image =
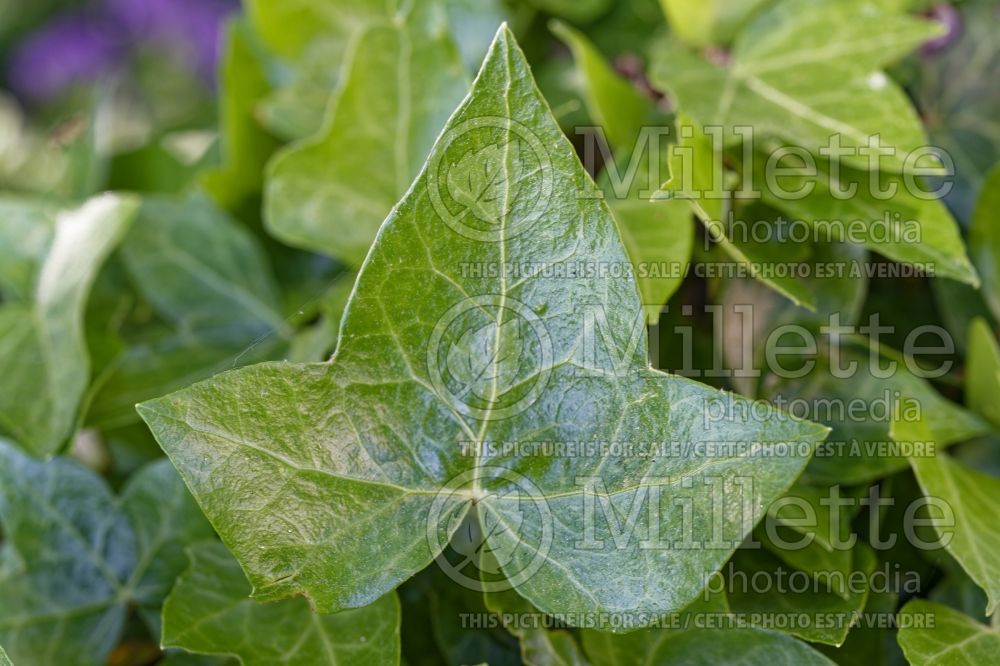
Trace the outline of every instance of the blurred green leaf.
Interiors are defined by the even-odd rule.
[[[900,612],[900,628],[898,640],[909,663],[915,666],[943,666],[960,663],[982,664],[991,663],[1000,651],[1000,634],[995,627],[987,627],[950,608],[918,599],[907,603]]]
[[[221,543],[210,540],[189,547],[190,568],[180,577],[163,607],[163,644],[168,647],[179,647],[196,653],[235,656],[243,666],[271,666],[277,664],[350,664],[379,666],[399,663],[399,604],[393,592],[368,606],[331,615],[320,615],[312,611],[305,599],[289,599],[276,603],[262,604],[250,599],[251,588],[237,562]]]
[[[316,135],[281,152],[269,166],[264,218],[270,231],[287,243],[332,255],[356,267],[362,262],[380,225],[421,168],[438,131],[467,88],[465,73],[441,8],[432,4],[415,6],[395,22],[372,22],[355,48],[342,85],[327,114],[323,129]]]
[[[212,531],[166,459],[145,467],[128,481],[119,498],[114,497],[104,481],[75,462],[60,458],[44,463],[30,459],[0,440],[0,518],[5,538],[0,554],[0,637],[15,662],[24,666],[90,666],[104,662],[118,640],[124,624],[128,604],[136,604],[146,619],[155,619],[166,592],[185,565],[184,548],[191,540],[209,537]]]
[[[926,495],[948,504],[951,516],[943,514],[940,506],[928,508],[929,517],[947,550],[959,563],[972,579],[986,591],[988,596],[986,615],[993,615],[1000,601],[1000,527],[995,519],[1000,501],[1000,480],[970,468],[940,452],[933,457],[912,457],[910,462],[920,484]]]
[[[882,146],[892,146],[896,152],[884,161],[898,172],[906,155],[927,143],[921,123],[902,89],[879,70],[940,32],[936,24],[882,10],[865,0],[845,0],[837,2],[810,2],[806,0],[787,0],[761,14],[738,34],[727,64],[720,68],[674,43],[661,48],[654,58],[652,81],[672,94],[678,107],[703,125],[752,126],[756,132],[779,137],[790,144],[811,148],[827,145],[831,135],[839,136],[845,149],[867,146],[869,138],[878,134]],[[865,169],[867,156],[855,153],[844,158]],[[727,143],[738,137],[729,131]]]
[[[100,195],[73,209],[56,210],[49,204],[39,204],[26,200],[12,204],[11,215],[0,218],[1,235],[20,245],[12,236],[27,225],[47,226],[47,231],[26,230],[27,245],[20,251],[13,278],[8,280],[21,292],[21,299],[0,302],[0,372],[6,379],[0,387],[0,429],[33,455],[44,456],[55,454],[72,434],[77,418],[78,406],[88,383],[89,365],[83,330],[83,313],[90,287],[101,264],[125,234],[136,207],[136,200],[124,196]],[[48,242],[43,257],[39,253],[43,236]],[[29,272],[31,294],[26,293]]]

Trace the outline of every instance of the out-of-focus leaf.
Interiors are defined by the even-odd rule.
[[[187,566],[186,546],[212,537],[214,533],[169,462],[161,459],[144,467],[130,477],[122,491],[120,502],[133,532],[136,551],[136,564],[125,584],[128,599],[137,606],[143,618],[155,634],[160,634],[160,609],[176,578]]]
[[[221,206],[229,208],[237,204],[246,197],[260,191],[263,185],[263,173],[266,162],[277,146],[277,141],[262,129],[256,114],[256,106],[270,90],[264,64],[255,44],[253,35],[244,21],[235,19],[227,26],[225,47],[220,74],[220,166],[203,174],[201,183]]]
[[[733,557],[733,576],[726,585],[731,611],[749,619],[749,624],[753,625],[757,617],[763,618],[762,622],[774,622],[773,626],[805,640],[830,645],[839,645],[843,643],[857,616],[865,606],[869,592],[869,580],[877,564],[874,552],[865,545],[857,545],[854,549],[853,575],[848,582],[853,585],[845,598],[837,588],[843,585],[828,585],[827,581],[840,572],[801,573],[812,579],[805,583],[804,591],[794,590],[794,572],[788,577],[787,589],[780,589],[778,572],[782,567],[781,561],[772,554],[762,550],[740,550]],[[762,575],[771,583],[766,590],[759,591],[746,581],[756,580],[756,575]],[[782,615],[788,616],[786,622],[778,619]]]
[[[614,0],[525,0],[526,3],[531,5],[542,11],[554,16],[581,23],[590,21],[606,13],[614,5]]]
[[[613,664],[617,666],[642,666],[655,663],[666,663],[657,660],[657,653],[664,642],[687,630],[715,626],[730,610],[725,592],[704,589],[693,602],[679,613],[661,619],[661,626],[622,634],[618,634],[588,628],[580,632],[585,652],[596,665]]]
[[[694,47],[704,47],[713,42],[725,42],[731,39],[743,22],[769,0],[660,0],[664,13],[668,20],[673,31],[687,44]]]
[[[964,224],[971,218],[977,198],[986,186],[984,176],[1000,159],[1000,87],[994,84],[1000,77],[1000,45],[994,37],[1000,30],[1000,20],[995,3],[989,0],[978,0],[951,4],[958,16],[958,24],[952,28],[958,33],[953,43],[929,53],[922,53],[915,57],[918,75],[911,88],[930,138],[930,143],[948,153],[955,165],[952,187],[944,200]]]
[[[7,654],[1,646],[0,649],[0,666],[13,666],[9,659]]]
[[[642,128],[651,124],[655,117],[655,109],[652,101],[646,98],[629,82],[614,71],[584,34],[562,22],[554,21],[549,27],[570,49],[574,58],[584,97],[592,121],[602,128],[613,150],[631,151],[640,135]]]
[[[442,9],[434,3],[427,5],[417,4],[396,21],[371,24],[355,49],[342,86],[328,112],[323,128],[317,135],[280,153],[269,167],[264,217],[269,230],[282,240],[296,246],[326,253],[357,267],[362,262],[381,223],[419,171],[438,132],[468,87],[465,72]]]
[[[526,61],[509,30],[499,31],[470,95],[452,117],[424,172],[389,217],[362,269],[346,312],[336,356],[328,364],[264,364],[226,374],[140,406],[140,413],[250,577],[256,599],[269,600],[307,593],[321,611],[332,611],[369,604],[430,563],[473,508],[491,550],[508,554],[502,568],[517,591],[545,612],[642,612],[647,619],[682,608],[702,589],[702,574],[719,569],[769,504],[790,486],[827,430],[763,406],[750,418],[744,399],[648,368],[638,291],[630,275],[610,279],[562,270],[583,260],[624,267],[629,262],[610,213],[601,201],[576,196],[594,187],[535,86]],[[754,480],[748,513],[726,513],[722,530],[732,536],[718,548],[639,550],[638,538],[619,548],[608,524],[596,529],[597,546],[579,548],[586,498],[595,494],[576,482],[580,476],[601,478],[608,510],[622,510],[647,493],[649,478],[704,479],[707,474],[727,485],[750,475]],[[439,168],[454,167],[463,155],[516,139],[524,143],[516,166],[505,156],[498,179],[521,173],[521,181],[506,183],[501,224],[467,217],[450,198]],[[618,457],[591,455],[568,458],[478,453],[485,441],[614,441],[619,437],[656,442],[744,442],[748,448],[713,456]],[[486,384],[459,385],[447,365],[456,344],[471,357],[481,347],[465,337],[469,330],[493,332]],[[602,310],[609,324],[589,361],[580,345],[581,313],[575,305]],[[538,486],[537,496],[509,493],[511,471]],[[509,265],[547,267],[516,279],[508,275]],[[710,492],[693,497],[694,512],[709,512]],[[715,407],[734,417],[708,424],[702,416]],[[681,528],[674,514],[659,519],[666,534]],[[797,442],[789,455],[767,455],[779,443]],[[513,355],[512,321],[526,346]],[[587,406],[553,417],[557,404]],[[461,441],[474,446],[474,456],[462,452]],[[515,369],[504,362],[515,357],[525,361]],[[498,124],[468,124],[486,116]],[[535,565],[530,577],[516,574]]]
[[[166,391],[177,390],[215,374],[244,365],[278,357],[287,346],[273,337],[260,337],[248,331],[219,329],[190,330],[185,326],[174,328],[157,324],[143,328],[138,333],[125,335],[122,342],[128,344],[107,369],[107,375],[95,389],[86,414],[87,424],[105,428],[114,428],[137,422],[139,418],[135,410],[136,403],[154,398]]]
[[[909,460],[921,487],[928,497],[938,498],[949,505],[953,514],[953,523],[950,516],[942,516],[940,507],[929,507],[929,517],[947,550],[959,563],[972,579],[986,591],[988,596],[986,615],[992,615],[1000,604],[1000,526],[995,518],[1000,504],[1000,480],[967,467],[941,452],[932,457],[914,457]]]
[[[249,598],[251,588],[237,562],[220,542],[206,541],[192,546],[187,550],[191,568],[181,575],[166,601],[163,610],[163,644],[168,647],[179,647],[196,653],[234,656],[245,666],[271,666],[277,664],[349,664],[380,666],[399,663],[399,605],[394,592],[365,607],[330,615],[315,614],[304,599],[289,599],[277,603],[261,604]]]
[[[751,242],[735,242],[727,236],[726,215],[728,199],[723,189],[722,157],[716,153],[712,139],[704,130],[685,115],[680,114],[677,119],[678,142],[670,147],[668,161],[670,176],[664,187],[671,197],[688,203],[696,216],[706,228],[711,238],[730,258],[747,267],[752,275],[788,298],[794,303],[814,310],[813,296],[802,282],[770,269],[785,258],[785,252],[780,252],[775,257],[764,244]]]
[[[897,175],[880,172],[878,187],[887,192],[893,191],[892,196],[878,195],[869,184],[871,174],[841,166],[835,176],[828,163],[818,162],[816,177],[793,175],[780,177],[781,188],[788,192],[809,188],[805,196],[788,196],[767,186],[764,158],[758,155],[753,171],[755,187],[760,190],[764,201],[788,214],[793,218],[813,227],[821,240],[859,240],[868,248],[896,261],[930,267],[934,277],[950,278],[974,286],[979,286],[979,277],[967,255],[958,225],[941,201],[928,195],[916,196]],[[834,184],[844,190],[855,189],[851,196],[833,193],[832,188]],[[854,238],[845,238],[848,233]]]
[[[929,601],[947,606],[964,614],[980,622],[989,622],[984,612],[988,604],[986,593],[958,566],[959,571],[950,571],[943,580],[936,585],[927,596]]]
[[[778,664],[793,666],[834,666],[834,663],[805,643],[785,634],[748,628],[728,628],[724,629],[697,629],[666,636],[645,653],[645,659],[641,661],[628,652],[622,661],[598,663],[613,663],[617,666],[638,666],[642,664],[652,664],[676,666],[717,666],[721,664],[740,664],[746,666],[774,666]]]
[[[823,581],[831,591],[846,599],[850,597],[846,583],[854,567],[854,549],[844,545],[851,534],[851,522],[859,505],[830,504],[831,499],[840,499],[840,489],[836,487],[828,489],[797,483],[785,497],[769,507],[767,519],[775,538],[765,537],[762,541],[764,547],[787,564],[808,573],[818,582]]]
[[[889,618],[895,614],[899,596],[893,592],[877,591],[873,589],[869,594],[867,603],[864,610],[865,620],[852,628],[844,643],[838,646],[820,644],[815,647],[842,666],[852,666],[861,663],[871,666],[883,666],[887,664],[886,647],[889,642],[894,646],[895,642],[889,631]]]
[[[8,210],[21,212],[0,219],[0,227],[15,228],[0,234],[16,246],[21,243],[12,237],[18,230],[27,231],[28,242],[9,282],[22,292],[23,299],[0,303],[0,374],[5,378],[0,387],[0,429],[26,450],[39,457],[57,452],[71,434],[76,421],[79,402],[87,386],[89,365],[83,328],[83,313],[90,287],[100,266],[125,233],[136,207],[134,199],[115,195],[100,195],[75,208],[55,211],[50,206],[29,201],[14,204]],[[24,222],[48,226],[48,231],[24,229]],[[43,258],[38,253],[42,236],[49,240]],[[28,269],[35,259],[41,262]]]
[[[898,641],[909,663],[915,666],[949,666],[953,664],[992,664],[1000,650],[1000,633],[995,628],[982,625],[965,615],[948,607],[918,599],[907,603],[900,612],[900,630],[898,634]]]
[[[974,319],[970,327],[967,354],[965,388],[966,403],[971,410],[985,418],[996,428],[1000,429],[1000,349],[992,331],[983,319]]]
[[[972,219],[969,237],[969,251],[973,261],[982,278],[982,292],[987,304],[995,317],[1000,317],[1000,225],[997,220],[1000,215],[1000,163],[986,176]]]
[[[253,236],[204,200],[197,198],[185,200],[150,198],[143,202],[134,225],[122,245],[122,253],[128,272],[142,294],[166,320],[190,329],[225,327],[230,330],[243,330],[247,337],[273,331],[282,332],[286,325],[280,314],[277,289],[265,256]]]
[[[852,485],[866,483],[907,467],[907,459],[897,451],[889,432],[895,414],[908,421],[917,417],[926,419],[938,448],[988,433],[989,425],[979,417],[942,397],[927,380],[916,376],[908,370],[902,357],[884,348],[875,350],[842,337],[834,363],[841,366],[835,371],[831,369],[830,359],[817,359],[815,369],[802,378],[775,379],[768,387],[767,399],[789,404],[794,398],[815,420],[829,424],[834,429],[821,454],[814,458],[806,474],[811,481]]]
[[[211,529],[167,461],[162,460],[144,468],[128,482],[120,498],[115,498],[103,480],[74,462],[59,458],[44,464],[27,457],[0,440],[0,517],[5,537],[0,557],[0,637],[15,662],[24,666],[91,666],[105,661],[121,634],[128,603],[137,603],[151,618],[177,574],[184,568],[183,550],[187,539],[211,536]]]
[[[654,83],[671,92],[679,109],[704,125],[752,126],[758,134],[768,134],[811,150],[827,145],[831,135],[839,135],[843,147],[857,148],[868,145],[869,136],[879,135],[882,146],[892,146],[896,152],[882,161],[899,171],[907,154],[927,143],[918,117],[902,89],[879,69],[940,32],[934,23],[882,10],[866,0],[827,2],[792,0],[778,4],[760,15],[738,34],[728,64],[720,68],[672,42],[656,53],[652,76]],[[868,158],[859,153],[844,158],[864,169]],[[730,132],[727,141],[739,138]]]
[[[657,323],[660,312],[670,297],[679,287],[687,273],[694,237],[690,208],[685,202],[675,201],[655,202],[623,200],[609,203],[624,244],[632,263],[648,323]]]
[[[551,630],[541,629],[530,632],[522,642],[522,658],[525,666],[589,666],[590,662],[586,658],[576,640],[570,632],[563,630]]]

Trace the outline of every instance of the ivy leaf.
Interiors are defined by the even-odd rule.
[[[582,85],[584,98],[591,119],[602,128],[612,149],[616,152],[633,150],[644,126],[650,125],[655,118],[655,110],[652,101],[646,98],[628,81],[624,79],[611,68],[600,53],[583,34],[560,21],[553,21],[550,25],[550,30],[569,47],[573,55]]]
[[[986,591],[988,596],[986,615],[992,615],[1000,604],[1000,529],[995,518],[1000,490],[1000,479],[970,468],[944,454],[929,457],[912,457],[910,462],[919,483],[925,494],[946,501],[954,513],[954,526],[942,521],[939,510],[930,507],[929,512],[935,529],[943,540],[948,539],[945,547],[974,581]]]
[[[809,403],[812,418],[825,422],[833,428],[825,455],[814,458],[807,472],[810,482],[852,485],[867,483],[907,467],[907,458],[884,449],[885,443],[892,440],[893,417],[896,412],[905,420],[917,414],[926,419],[938,448],[989,433],[989,425],[976,415],[941,396],[928,381],[910,372],[903,357],[887,347],[874,349],[870,340],[842,338],[837,362],[842,367],[834,372],[829,361],[819,362],[808,377],[778,380],[768,390],[769,399],[804,400]],[[821,406],[841,403],[846,409],[828,409]],[[845,407],[857,404],[852,414]],[[919,436],[906,441],[923,441]],[[855,369],[844,376],[847,368]],[[889,373],[890,363],[896,364]]]
[[[249,598],[250,586],[236,561],[220,542],[206,541],[188,548],[190,568],[179,577],[163,608],[164,646],[182,648],[199,654],[226,655],[237,657],[244,666],[268,666],[274,664],[394,664],[399,662],[399,604],[394,593],[385,596],[369,606],[332,615],[319,615],[311,611],[304,599],[290,599],[270,604],[260,604]]]
[[[618,634],[592,629],[581,629],[581,636],[585,652],[595,664],[612,664],[616,666],[645,666],[646,664],[665,663],[657,660],[657,654],[663,643],[681,632],[700,626],[711,626],[711,622],[718,622],[720,618],[730,613],[729,605],[724,591],[705,590],[690,604],[675,616],[669,617],[669,623],[664,626],[636,631],[628,634]]]
[[[292,245],[326,253],[356,266],[362,262],[379,226],[420,169],[439,130],[467,89],[467,78],[456,46],[450,34],[444,11],[437,3],[412,3],[396,17],[371,24],[358,41],[340,89],[327,114],[323,129],[314,137],[283,150],[269,166],[264,209],[266,226],[275,236]]]
[[[833,662],[805,643],[785,634],[748,628],[729,628],[725,629],[697,629],[675,633],[663,633],[663,640],[655,642],[643,661],[636,659],[634,654],[626,653],[621,661],[601,662],[621,666],[628,666],[644,664],[669,664],[673,666],[710,666],[733,663],[749,666],[771,666],[782,663],[804,666],[835,666]]]
[[[761,192],[762,200],[798,220],[815,225],[817,235],[825,239],[827,233],[837,241],[838,226],[824,232],[824,225],[838,220],[868,248],[896,261],[932,267],[934,277],[949,278],[977,287],[980,279],[967,254],[957,223],[940,200],[928,195],[916,196],[896,174],[882,172],[878,174],[878,187],[887,192],[894,192],[889,196],[877,194],[869,184],[870,173],[842,166],[834,173],[829,162],[817,160],[817,175],[813,177],[797,175],[783,176],[777,181],[787,193],[810,188],[804,196],[787,196],[766,185],[766,163],[764,157],[758,153],[753,171],[755,187]],[[830,190],[833,182],[845,190],[853,189],[853,194],[847,198]]]
[[[909,663],[915,666],[943,666],[959,663],[991,663],[1000,651],[1000,634],[995,627],[988,627],[959,612],[942,605],[917,599],[906,604],[900,612],[900,628],[897,639]],[[927,618],[933,618],[933,626],[928,626]]]
[[[631,179],[627,176],[632,164],[626,166],[625,184],[628,188],[624,196],[619,193],[610,174],[611,165],[601,173],[601,188],[616,220],[634,269],[648,322],[655,325],[663,307],[683,281],[692,249],[694,237],[691,227],[691,213],[683,202],[666,201],[651,207],[648,197],[641,196],[643,184],[651,191],[659,186],[659,182],[647,183],[652,174],[648,163],[662,160],[662,155],[650,155],[638,168]],[[614,72],[593,44],[580,32],[559,21],[553,21],[549,28],[571,48],[578,71],[589,115],[603,130],[616,156],[622,161],[633,158],[632,151],[640,147],[643,128],[658,120],[653,103],[641,95],[634,86]]]
[[[377,0],[321,0],[317,2],[302,0],[283,2],[272,0],[248,0],[246,9],[249,21],[255,32],[272,52],[290,66],[284,75],[286,82],[272,93],[259,107],[264,122],[276,133],[288,139],[303,138],[319,130],[328,101],[338,85],[346,61],[360,36],[372,22],[389,20],[394,4]]]
[[[707,0],[703,1],[679,0],[660,0],[663,11],[672,29],[687,44],[693,47],[706,47],[713,41],[724,42],[729,40],[744,21],[763,5],[767,0]]]
[[[120,496],[120,502],[133,533],[136,551],[136,563],[125,583],[128,599],[138,607],[144,619],[156,634],[160,632],[160,608],[181,571],[185,569],[188,561],[185,550],[188,545],[213,536],[212,530],[168,461],[159,460],[144,467],[130,477]]]
[[[680,286],[686,275],[695,237],[691,220],[691,212],[686,202],[672,201],[656,202],[622,200],[608,202],[618,226],[618,230],[632,263],[648,323],[655,324],[663,307]]]
[[[879,135],[883,146],[892,146],[897,152],[883,161],[899,171],[907,154],[927,143],[920,121],[902,89],[878,69],[940,32],[935,24],[884,10],[866,0],[850,0],[835,3],[795,0],[778,4],[752,21],[736,38],[728,65],[722,69],[672,43],[655,54],[652,81],[673,94],[678,107],[704,125],[747,126],[808,149],[826,145],[831,135],[840,135],[842,147],[866,147],[870,136]],[[864,168],[868,157],[856,154],[845,159]]]
[[[134,199],[113,195],[100,195],[75,208],[56,211],[48,204],[36,204],[27,200],[12,205],[19,213],[0,220],[0,229],[12,225],[20,229],[24,220],[33,220],[46,227],[26,236],[31,240],[16,275],[8,279],[17,286],[23,297],[0,303],[0,373],[5,378],[0,387],[0,429],[33,455],[44,456],[54,454],[70,436],[76,422],[78,407],[88,382],[89,364],[83,330],[83,312],[90,287],[102,263],[124,235],[136,206]],[[43,236],[47,241],[43,257],[39,253]],[[15,294],[14,290],[4,289],[5,296]],[[34,258],[40,262],[27,269]]]
[[[225,374],[139,407],[140,413],[245,571],[261,601],[305,593],[324,613],[369,604],[424,567],[442,551],[464,515],[509,526],[522,516],[521,531],[484,529],[491,549],[513,554],[502,566],[510,584],[542,611],[645,612],[651,617],[681,608],[702,589],[702,574],[720,568],[769,503],[785,491],[802,469],[826,429],[760,405],[753,409],[741,398],[649,369],[637,287],[629,274],[612,279],[570,270],[584,260],[625,267],[628,261],[609,211],[601,201],[576,195],[594,188],[548,109],[509,30],[500,29],[469,97],[451,118],[424,171],[387,220],[357,279],[334,358],[327,364],[263,364]],[[738,478],[754,479],[740,510],[722,516],[725,541],[700,550],[639,550],[638,540],[599,526],[593,542],[579,548],[586,502],[599,501],[606,510],[642,507],[654,479],[665,478],[707,489],[711,478],[734,490]],[[500,226],[472,222],[458,202],[449,200],[441,173],[462,155],[513,137],[523,139],[540,169],[525,174]],[[531,330],[530,369],[508,393],[491,390],[487,401],[457,395],[445,358],[450,343],[471,329],[521,318]],[[617,441],[743,442],[723,455],[538,457],[483,451],[485,442],[597,442]],[[610,324],[593,347],[580,344],[588,326],[601,327],[601,315]],[[507,265],[528,263],[548,270],[509,277]],[[698,491],[694,512],[710,512],[710,493]],[[733,415],[712,423],[705,416],[712,408]],[[666,517],[656,523],[669,534],[681,526]],[[781,456],[770,454],[778,443],[798,442]],[[502,359],[503,340],[496,340],[490,358]],[[672,483],[663,490],[668,498],[679,491]],[[505,177],[515,172],[506,155]],[[516,479],[531,483],[519,493]]]
[[[190,329],[227,328],[242,330],[249,341],[260,334],[283,329],[285,325],[279,310],[277,286],[262,250],[253,237],[204,199],[175,200],[164,198],[149,198],[143,201],[134,225],[122,246],[122,254],[128,272],[142,294],[165,319]]]
[[[221,206],[230,209],[262,189],[264,167],[271,154],[277,147],[277,141],[262,128],[256,114],[257,105],[271,90],[267,75],[265,62],[256,39],[245,20],[233,20],[227,25],[220,74],[219,112],[221,165],[202,174],[201,183]]]
[[[889,628],[878,622],[868,620],[852,628],[844,643],[838,646],[820,644],[815,647],[839,664],[846,666],[859,663],[868,663],[874,666],[887,666],[887,645],[894,649],[893,639],[889,632]],[[879,617],[888,618],[894,615],[898,607],[898,597],[896,593],[871,589],[864,611],[865,618],[874,618]]]
[[[524,168],[520,155],[521,140],[514,138],[508,142],[492,144],[480,150],[467,153],[449,169],[447,179],[448,192],[457,203],[465,207],[468,213],[489,224],[498,224],[511,212],[506,207],[515,199]],[[507,159],[515,170],[509,174],[505,173]]]
[[[120,637],[129,603],[137,604],[146,619],[155,618],[157,609],[169,587],[185,565],[183,549],[188,540],[211,537],[212,531],[169,463],[163,459],[144,468],[128,481],[120,498],[115,498],[104,481],[80,465],[60,457],[44,464],[23,455],[6,442],[0,441],[0,519],[6,540],[0,550],[0,637],[16,662],[25,666],[87,666],[104,662]]]
[[[7,654],[1,646],[0,648],[0,666],[13,666]]]
[[[806,591],[777,590],[774,586],[762,592],[731,581],[727,585],[729,604],[733,611],[753,623],[758,617],[775,622],[774,626],[805,640],[830,645],[839,645],[844,642],[852,625],[865,606],[869,592],[868,582],[877,564],[875,553],[864,545],[858,545],[853,550],[853,568],[849,581],[856,585],[856,580],[864,580],[864,589],[849,589],[846,596],[832,586],[825,590],[819,582],[808,584]],[[764,550],[741,550],[733,557],[734,569],[748,581],[759,575],[773,581],[779,576],[778,572],[782,570],[781,561]],[[822,581],[831,580],[828,571]],[[779,618],[783,615],[788,617],[784,622]]]
[[[996,428],[1000,429],[1000,349],[988,324],[982,318],[975,318],[969,328],[969,337],[966,368],[965,387],[966,402],[971,410],[985,418]]]
[[[802,282],[775,271],[765,270],[777,262],[763,245],[750,242],[736,242],[729,238],[725,222],[728,196],[723,189],[722,156],[716,154],[712,141],[703,128],[682,113],[677,116],[677,143],[670,147],[668,161],[670,177],[663,187],[670,197],[687,202],[696,216],[706,228],[711,239],[732,259],[748,267],[753,276],[788,298],[795,304],[811,310],[815,308],[814,298]]]
[[[982,292],[987,304],[994,316],[1000,316],[1000,235],[996,223],[996,212],[1000,206],[1000,165],[996,165],[986,176],[972,219],[969,235],[969,250],[975,265],[982,277]]]
[[[850,596],[846,583],[853,569],[854,549],[844,546],[851,534],[851,522],[861,505],[849,506],[834,503],[836,513],[829,507],[829,499],[833,490],[797,483],[788,494],[769,508],[766,520],[773,523],[771,527],[779,541],[764,536],[762,543],[769,551],[786,563],[813,576],[817,581],[821,579],[827,581],[832,591],[846,599]],[[837,572],[841,577],[820,575],[825,572]],[[831,538],[835,533],[840,540],[838,544]],[[837,488],[834,497],[839,497],[841,489]]]

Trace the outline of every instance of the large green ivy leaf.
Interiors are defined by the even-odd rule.
[[[674,95],[678,107],[705,125],[752,126],[755,130],[813,150],[827,144],[831,135],[839,135],[844,148],[866,146],[870,136],[879,135],[882,145],[895,147],[897,153],[884,161],[899,170],[907,153],[927,143],[920,121],[902,89],[878,69],[939,33],[939,25],[886,11],[865,0],[830,2],[792,0],[778,4],[751,22],[735,39],[730,62],[723,69],[671,42],[656,54],[652,75],[654,82]],[[845,158],[863,167],[868,159],[861,154]]]
[[[244,666],[270,666],[276,664],[337,664],[378,665],[398,663],[400,650],[399,633],[400,614],[398,601],[393,593],[364,608],[328,615],[315,614],[304,599],[291,599],[269,604],[258,603],[249,598],[251,588],[237,562],[220,542],[206,541],[189,548],[190,568],[180,577],[163,606],[163,643],[165,647],[178,647],[197,653],[237,657]]]
[[[415,3],[395,17],[371,24],[353,54],[342,87],[327,114],[323,129],[315,136],[282,152],[269,167],[264,217],[270,232],[290,244],[330,254],[353,265],[361,264],[382,221],[409,186],[422,164],[441,126],[467,89],[467,78],[456,46],[450,34],[443,8],[435,3]]]
[[[129,480],[119,499],[114,497],[104,481],[78,464],[60,457],[44,464],[23,455],[6,442],[0,441],[0,522],[5,538],[0,556],[0,639],[16,662],[25,666],[90,666],[104,661],[120,637],[128,603],[136,604],[146,619],[155,621],[159,605],[185,564],[183,549],[190,541],[210,538],[212,531],[169,463],[163,460],[145,467]]]
[[[0,387],[0,430],[34,455],[53,455],[69,438],[76,422],[79,403],[88,384],[89,364],[83,330],[83,313],[90,287],[103,261],[124,235],[137,204],[133,199],[114,195],[100,195],[75,208],[62,210],[27,200],[6,203],[5,210],[14,214],[0,218],[0,239],[4,240],[0,258],[20,252],[21,256],[6,279],[0,279],[0,286],[6,299],[0,305],[0,374],[5,378]],[[27,241],[23,247],[16,236],[22,231]]]
[[[908,603],[900,612],[900,630],[897,638],[908,662],[914,666],[949,666],[959,664],[984,664],[993,663],[1000,652],[1000,631],[995,627],[988,627],[959,612],[945,606],[917,599]],[[927,622],[932,617],[933,623]]]
[[[826,429],[760,405],[751,411],[745,399],[649,368],[637,286],[628,271],[608,277],[586,266],[625,267],[629,262],[607,207],[598,199],[576,196],[594,188],[532,80],[526,61],[508,29],[502,28],[468,97],[453,115],[422,174],[383,226],[355,284],[334,358],[326,364],[263,364],[228,373],[139,407],[140,413],[245,571],[261,601],[305,593],[322,612],[370,604],[432,561],[467,515],[476,518],[510,585],[543,611],[646,612],[637,624],[686,605],[703,586],[702,576],[720,567],[771,502],[786,490],[800,472]],[[692,495],[695,516],[718,515],[721,541],[705,532],[706,548],[645,550],[614,521],[594,521],[593,539],[578,546],[593,507],[609,511],[641,510],[654,486],[664,479],[663,496]],[[583,442],[736,443],[732,446],[653,457],[625,453],[543,456],[488,449],[489,442]],[[450,196],[447,174],[466,154],[482,154],[498,144],[505,147],[498,161],[476,162],[475,169],[489,169],[499,215],[479,217]],[[681,539],[681,516],[653,517],[649,528]],[[710,498],[713,483],[744,495],[724,512]],[[711,409],[725,418],[706,418]]]
[[[995,519],[1000,503],[1000,480],[971,468],[940,453],[932,457],[913,457],[910,461],[921,487],[927,496],[945,501],[954,513],[953,524],[936,509],[929,510],[935,529],[946,541],[945,548],[961,565],[973,580],[988,593],[986,615],[992,615],[1000,603],[1000,527]]]

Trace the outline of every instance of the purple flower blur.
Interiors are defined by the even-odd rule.
[[[93,82],[101,75],[114,70],[125,54],[126,47],[114,28],[106,19],[74,13],[59,17],[31,35],[21,43],[11,56],[8,65],[8,80],[12,90],[28,100],[41,100],[50,98],[73,84]]]
[[[960,37],[962,26],[962,18],[958,11],[949,4],[942,4],[933,8],[927,13],[927,17],[942,24],[947,30],[939,37],[929,40],[922,45],[920,50],[923,55],[933,55],[945,49]]]
[[[87,84],[127,67],[130,53],[136,49],[160,49],[208,83],[214,83],[216,64],[219,56],[221,23],[227,15],[238,8],[238,0],[103,0],[97,11],[89,14],[72,12],[61,15],[28,36],[14,50],[7,64],[7,79],[12,90],[27,101],[39,102],[54,98],[74,84]]]
[[[238,0],[105,0],[104,4],[109,15],[113,17],[136,43],[150,43],[167,48],[184,59],[191,69],[209,81],[214,79],[216,63],[219,55],[221,23],[226,16],[239,7]]]

